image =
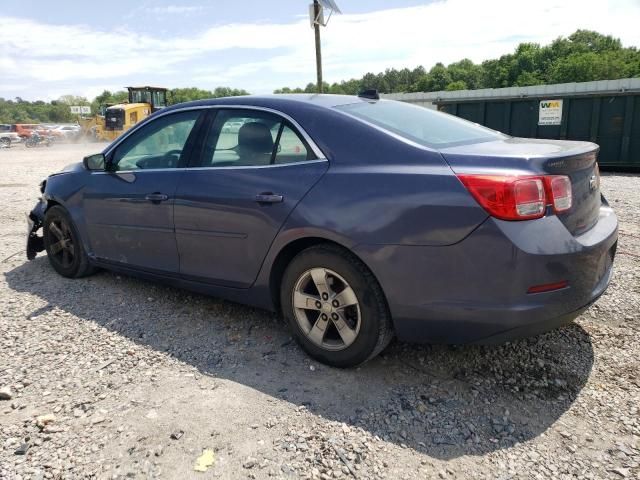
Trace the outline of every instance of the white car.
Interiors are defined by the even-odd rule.
[[[238,133],[240,129],[244,124],[245,122],[242,120],[232,120],[225,123],[222,128],[222,132],[229,133]]]
[[[76,137],[80,134],[81,128],[79,125],[64,125],[60,126],[57,126],[50,131],[55,135],[59,137],[63,137],[67,139],[71,139]]]
[[[19,143],[23,140],[20,137],[17,133],[13,131],[12,125],[4,124],[0,124],[0,148],[9,148],[12,144]]]

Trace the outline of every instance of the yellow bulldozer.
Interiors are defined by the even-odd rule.
[[[80,138],[89,141],[99,141],[98,132],[104,130],[105,122],[105,109],[114,104],[107,104],[99,106],[99,111],[95,116],[85,115],[79,116],[77,121],[81,128],[81,133]]]
[[[98,141],[113,141],[124,132],[146,118],[154,112],[167,106],[167,88],[143,86],[141,87],[127,87],[128,93],[128,102],[112,105],[102,106],[100,114],[79,120],[84,133]]]

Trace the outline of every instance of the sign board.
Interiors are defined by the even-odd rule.
[[[317,24],[323,26],[327,26],[328,23],[331,16],[334,12],[338,14],[342,13],[334,0],[318,0],[319,12],[317,16],[315,12],[315,6],[313,2],[309,7],[309,12],[311,27],[313,28]],[[325,22],[324,11],[325,9],[329,11],[329,15]]]
[[[317,17],[316,17],[314,4],[313,3],[309,5],[309,14],[311,27],[314,28],[314,27],[316,23],[320,25],[325,25],[324,18],[324,10],[321,4],[319,7],[319,13]]]
[[[539,118],[538,125],[561,125],[562,121],[562,115],[563,99],[556,99],[554,100],[541,100],[539,106]]]
[[[72,114],[90,114],[91,112],[91,107],[89,106],[70,106],[70,110]]]

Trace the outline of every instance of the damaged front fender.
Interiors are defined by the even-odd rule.
[[[43,237],[37,234],[38,230],[43,226],[44,218],[47,205],[45,201],[41,200],[32,210],[27,216],[27,231],[26,254],[28,260],[32,260],[36,257],[37,253],[44,250],[44,241]]]

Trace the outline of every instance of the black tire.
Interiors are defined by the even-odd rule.
[[[283,276],[280,293],[282,312],[296,340],[309,355],[320,362],[339,368],[353,367],[361,364],[378,355],[389,343],[393,337],[392,321],[383,291],[374,276],[364,264],[347,250],[335,245],[326,244],[311,247],[301,252],[290,262]],[[318,268],[327,269],[334,272],[344,279],[357,298],[360,318],[358,331],[352,343],[340,350],[331,350],[314,343],[307,335],[296,318],[296,309],[293,303],[294,293],[302,278],[311,271]],[[327,327],[327,331],[336,327]]]
[[[8,138],[0,138],[0,147],[6,148],[10,148],[11,146],[11,140]]]
[[[78,278],[89,275],[96,270],[90,263],[75,227],[68,213],[63,207],[56,205],[47,210],[44,220],[43,227],[44,244],[50,264],[62,276],[70,278]]]

